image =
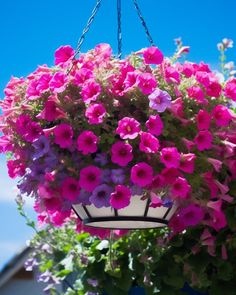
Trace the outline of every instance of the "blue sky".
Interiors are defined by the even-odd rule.
[[[28,74],[41,64],[53,65],[53,52],[61,45],[71,44],[74,48],[96,0],[46,0],[34,1],[24,0],[18,1],[12,0],[10,1],[0,1],[0,97],[3,97],[4,86],[12,75],[20,77]],[[202,60],[216,67],[218,63],[218,53],[215,45],[223,38],[228,37],[236,41],[235,21],[236,17],[236,0],[200,0],[196,1],[182,0],[169,0],[164,1],[152,0],[138,0],[156,45],[167,55],[171,55],[175,49],[173,39],[181,36],[185,44],[191,46],[190,59],[198,62]],[[16,183],[9,180],[5,166],[5,159],[1,155],[0,163],[0,267],[19,249],[25,245],[25,240],[32,236],[31,230],[24,224],[24,220],[18,215],[14,201],[14,193],[12,188]],[[83,52],[102,42],[110,43],[116,53],[116,27],[117,23],[116,12],[116,0],[103,0],[99,11],[82,47]],[[149,45],[139,20],[134,10],[132,0],[122,0],[122,9],[123,49],[124,55],[132,51],[145,47]],[[232,49],[228,51],[229,60],[236,60],[236,49]],[[27,207],[31,215],[30,201]]]

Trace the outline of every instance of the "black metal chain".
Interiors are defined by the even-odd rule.
[[[96,3],[96,4],[92,11],[90,18],[89,18],[87,23],[78,42],[75,52],[74,57],[76,57],[76,56],[80,51],[82,45],[85,39],[85,36],[87,32],[88,32],[93,21],[97,13],[99,8],[100,8],[101,2],[103,0],[97,0]]]
[[[118,54],[118,58],[121,58],[122,54],[122,34],[121,17],[121,0],[117,0],[117,25],[118,23],[117,32],[117,38]]]
[[[141,21],[141,23],[144,28],[147,38],[152,46],[154,46],[155,45],[152,37],[149,31],[146,23],[142,15],[142,13],[136,0],[133,0],[134,5],[137,11],[137,13]]]

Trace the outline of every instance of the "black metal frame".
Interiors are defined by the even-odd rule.
[[[163,227],[164,226],[168,225],[168,221],[167,219],[168,215],[173,207],[174,206],[168,207],[166,207],[166,211],[163,217],[161,218],[152,217],[148,217],[149,206],[150,204],[150,199],[147,199],[146,205],[145,207],[144,214],[139,216],[125,216],[119,215],[119,214],[118,210],[114,209],[113,208],[114,215],[112,216],[105,216],[93,217],[88,208],[90,206],[88,205],[81,205],[81,208],[83,208],[85,213],[86,213],[87,217],[83,218],[82,218],[73,206],[72,207],[73,210],[77,216],[82,222],[83,220],[83,224],[90,227],[95,227],[99,228],[98,224],[97,226],[92,225],[95,223],[104,222],[110,222],[115,221],[113,222],[125,221],[130,222],[128,221],[146,222],[150,222],[158,224],[163,224]],[[101,228],[108,229],[117,229],[120,227],[116,226],[118,227],[101,226]],[[122,227],[122,229],[135,229],[133,228],[128,227],[126,228]],[[151,227],[146,227],[150,229],[155,228],[155,226]],[[139,228],[137,227],[137,229],[141,229]]]

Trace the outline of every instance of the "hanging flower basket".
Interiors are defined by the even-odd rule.
[[[8,167],[10,177],[21,176],[18,186],[20,193],[35,197],[35,209],[41,221],[49,221],[59,226],[68,218],[73,218],[71,207],[85,225],[107,228],[151,228],[166,225],[172,217],[170,224],[177,232],[203,221],[217,230],[225,225],[225,217],[221,208],[222,202],[231,202],[231,197],[227,194],[229,185],[236,177],[235,145],[236,147],[235,117],[228,107],[231,99],[236,100],[236,81],[232,78],[222,87],[216,74],[212,72],[206,64],[180,63],[175,61],[187,48],[176,54],[173,60],[164,57],[160,50],[153,46],[142,50],[120,60],[114,57],[109,44],[101,44],[76,59],[73,49],[69,46],[62,46],[55,52],[55,67],[41,66],[26,78],[12,78],[5,89],[5,98],[2,104],[2,125],[1,150],[9,154]]]

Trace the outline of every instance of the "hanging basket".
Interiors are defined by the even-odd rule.
[[[206,213],[210,216],[206,222],[215,228],[220,225],[214,223],[219,214],[224,222],[224,214],[213,209],[220,204],[206,203],[206,195],[222,193],[226,201],[231,201],[225,193],[228,187],[214,178],[221,173],[222,162],[220,156],[227,152],[227,157],[224,163],[231,172],[230,181],[235,178],[235,174],[231,152],[233,144],[229,140],[234,137],[235,118],[225,104],[228,100],[222,93],[222,88],[216,77],[206,65],[171,63],[169,59],[164,59],[163,55],[157,47],[145,48],[123,59],[113,57],[111,47],[107,44],[100,44],[91,50],[75,59],[75,53],[70,46],[62,46],[55,53],[55,67],[41,67],[24,79],[12,78],[5,90],[6,96],[1,105],[3,114],[1,121],[3,135],[0,142],[2,151],[11,153],[12,157],[8,162],[8,170],[11,177],[21,176],[18,186],[20,193],[35,197],[35,209],[39,215],[39,219],[60,225],[69,218],[76,218],[71,209],[77,214],[80,225],[82,220],[84,226],[117,229],[153,228],[170,225],[178,232],[202,221]],[[230,80],[226,83],[225,90],[226,95],[232,95],[231,89],[236,81]],[[203,110],[207,104],[208,111]],[[176,59],[182,53],[178,52]]]
[[[150,199],[142,200],[142,196],[132,196],[131,202],[128,207],[119,210],[111,208],[97,208],[93,205],[73,205],[73,209],[76,214],[81,221],[87,226],[110,229],[142,229],[155,228],[164,226],[168,225],[168,222],[175,212],[177,208],[176,205],[171,205],[156,207],[157,208],[150,207]]]

